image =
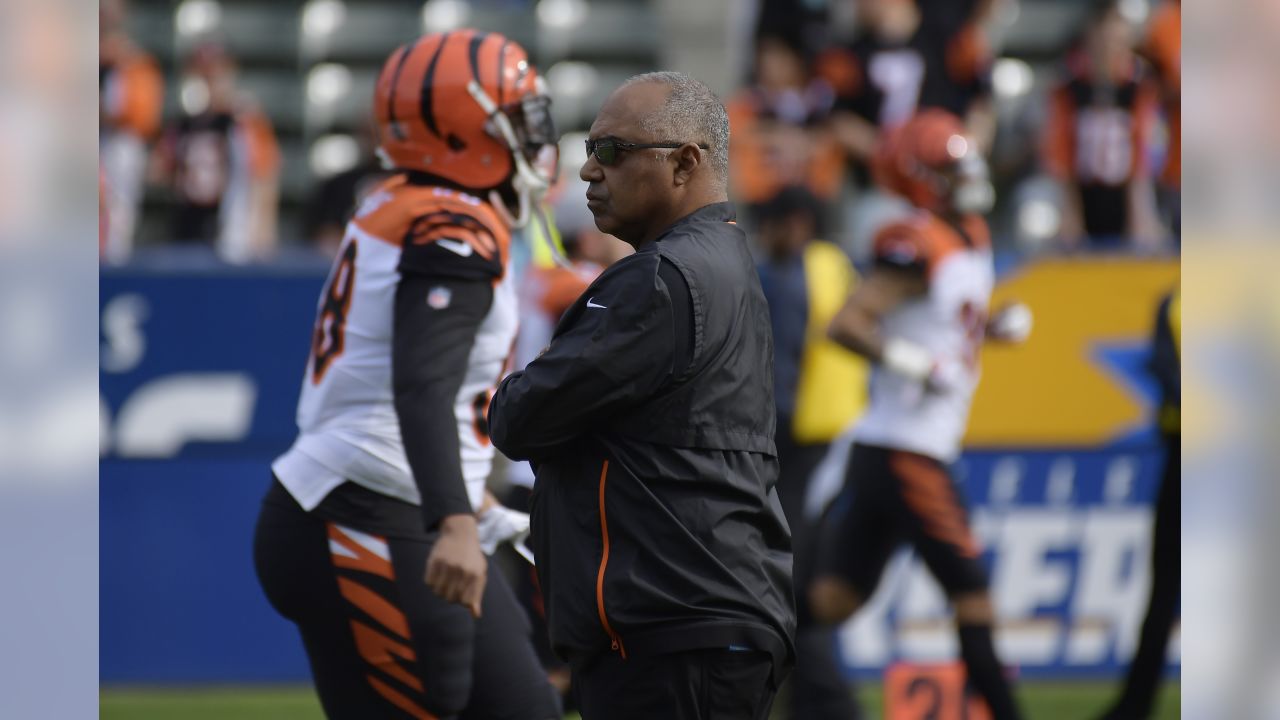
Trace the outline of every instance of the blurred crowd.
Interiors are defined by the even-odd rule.
[[[904,209],[899,201],[878,189],[869,165],[879,138],[923,109],[942,108],[964,119],[971,138],[991,157],[993,188],[1001,202],[992,218],[1001,246],[1028,251],[1055,248],[1107,247],[1158,251],[1176,247],[1179,226],[1180,6],[1174,1],[1155,6],[1110,0],[1092,2],[1071,42],[1056,59],[1054,76],[1038,96],[1040,108],[1026,114],[1039,128],[1028,130],[1024,120],[1003,123],[996,95],[1024,92],[1026,63],[998,58],[991,31],[1004,5],[1000,0],[860,0],[854,4],[855,29],[849,38],[832,37],[830,20],[824,13],[799,14],[791,2],[765,2],[757,30],[754,64],[746,85],[730,102],[734,121],[735,187],[740,201],[759,208],[783,186],[803,186],[824,203],[829,238],[838,239],[855,261],[861,261],[873,230]]]
[[[991,218],[998,249],[1028,252],[1101,248],[1152,253],[1176,251],[1180,229],[1180,3],[1175,0],[1092,0],[1065,48],[1051,50],[1052,76],[1037,80],[1026,61],[1000,56],[999,38],[1018,0],[760,0],[741,86],[726,98],[732,122],[732,192],[750,226],[757,229],[782,206],[801,216],[807,233],[836,243],[860,266],[875,229],[909,211],[907,203],[878,187],[869,164],[880,136],[926,108],[942,108],[964,119],[973,141],[988,155],[996,206]],[[195,39],[175,62],[180,96],[165,118],[164,81],[156,59],[129,38],[124,0],[100,2],[100,142],[104,261],[125,263],[134,252],[142,208],[165,216],[162,245],[209,247],[220,259],[236,264],[272,260],[282,248],[305,247],[327,256],[338,244],[347,215],[359,195],[382,176],[371,128],[355,132],[354,159],[338,172],[318,177],[302,212],[300,237],[281,237],[277,215],[282,157],[270,119],[238,81],[236,60],[216,36]],[[585,215],[569,207],[583,198],[561,189],[560,215],[581,220]],[[1030,96],[1030,108],[1013,114],[1002,110],[1002,96]],[[562,185],[573,185],[577,167],[565,160]],[[561,228],[570,236],[585,230],[578,221]],[[576,157],[566,140],[564,158]]]

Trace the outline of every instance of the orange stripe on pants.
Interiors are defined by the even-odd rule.
[[[368,550],[345,533],[333,523],[327,523],[329,538],[354,555],[356,557],[350,557],[336,553],[330,553],[335,566],[369,573],[391,580],[394,576],[390,560],[382,558]]]
[[[386,599],[364,586],[348,578],[339,577],[338,582],[341,594],[351,603],[365,612],[389,630],[406,640],[410,638],[407,620],[403,612]]]
[[[394,705],[418,720],[439,720],[436,716],[432,715],[412,700],[395,690],[372,675],[367,675],[368,683],[381,695]]]
[[[963,510],[959,505],[950,479],[944,471],[930,459],[914,454],[902,452],[892,452],[889,459],[891,469],[903,484],[903,497],[908,505],[922,520],[928,534],[954,547],[965,557],[978,557],[979,550],[965,519]]]

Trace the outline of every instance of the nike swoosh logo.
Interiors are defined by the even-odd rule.
[[[586,307],[590,308],[594,308],[607,309],[607,306],[601,305],[594,302],[594,297],[591,297],[586,304]]]
[[[474,251],[473,247],[469,244],[455,240],[444,238],[436,239],[436,244],[451,252],[463,257],[468,257],[472,255]]]

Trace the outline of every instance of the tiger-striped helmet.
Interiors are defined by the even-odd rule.
[[[994,200],[994,192],[988,179],[988,167],[977,146],[958,117],[939,109],[925,109],[902,125],[887,131],[882,135],[872,161],[872,169],[877,182],[883,187],[904,197],[918,207],[936,211],[951,210],[962,213],[984,213],[989,211]]]
[[[380,71],[374,96],[374,113],[380,141],[379,154],[393,168],[424,172],[476,192],[494,191],[508,184],[517,192],[521,206],[512,222],[518,225],[527,220],[531,197],[546,191],[554,172],[538,166],[538,157],[557,141],[542,80],[520,45],[498,34],[467,29],[427,34],[393,52]]]

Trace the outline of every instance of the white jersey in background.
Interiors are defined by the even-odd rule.
[[[878,365],[871,374],[868,408],[855,426],[854,435],[856,442],[914,452],[948,463],[958,457],[973,395],[980,377],[979,358],[994,281],[994,271],[987,227],[979,217],[969,216],[958,229],[929,212],[920,211],[907,221],[891,224],[878,233],[875,243],[875,261],[900,266],[921,266],[928,278],[927,292],[898,306],[882,318],[881,335],[885,339],[901,338],[928,350],[937,361],[945,386],[927,392],[921,383]]]

